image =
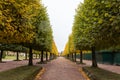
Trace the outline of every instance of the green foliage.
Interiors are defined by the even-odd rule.
[[[39,50],[44,50],[51,51],[52,42],[53,38],[52,35],[52,31],[50,23],[46,9],[41,2],[41,0],[4,0],[6,1],[2,0],[0,2],[0,43],[4,44],[8,44],[9,45],[5,47],[7,48],[3,47],[8,50],[8,46],[11,46],[9,47],[11,51],[12,47],[11,44],[15,43],[16,44],[22,45],[26,47],[32,47],[32,49]]]
[[[76,51],[73,41],[73,35],[71,34],[68,39],[68,41],[66,45],[65,46],[63,54],[62,53],[63,56],[68,54],[73,53]]]
[[[120,11],[119,9],[120,7],[119,1],[111,0],[85,0],[83,4],[81,3],[79,4],[77,9],[76,10],[76,14],[74,18],[73,28],[72,32],[73,36],[73,41],[76,49],[83,49],[87,50],[94,46],[99,50],[99,49],[103,49],[108,48],[112,46],[116,46],[119,45],[120,39],[120,26],[119,28],[120,22],[120,17],[119,19],[120,13],[119,15]]]
[[[0,44],[0,50],[10,51],[19,52],[28,52],[28,49],[20,45],[14,44]]]
[[[34,33],[32,32],[34,28],[34,26],[32,26],[31,21],[33,17],[33,15],[34,17],[36,13],[35,12],[33,13],[34,8],[36,8],[34,4],[36,2],[32,0],[26,1],[28,0],[1,0],[0,3],[1,7],[0,5],[0,43],[14,43],[29,42],[32,40]]]
[[[33,26],[35,27],[33,31],[35,33],[34,36],[33,40],[29,43],[30,42],[25,43],[25,46],[28,47],[32,47],[32,49],[39,50],[39,51],[42,50],[46,51],[46,50],[50,51],[51,49],[53,36],[52,38],[52,30],[50,24],[50,23],[46,9],[41,3],[39,3],[39,7],[35,10],[37,11],[36,16],[34,16],[32,23]]]

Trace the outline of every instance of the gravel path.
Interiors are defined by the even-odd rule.
[[[41,77],[40,80],[86,80],[78,70],[79,68],[79,66],[72,62],[62,57],[58,57],[58,58],[42,66],[46,68],[44,69],[46,69],[44,73]]]
[[[98,68],[99,67],[106,70],[119,74],[120,74],[120,66],[113,65],[105,64],[98,64]],[[83,63],[87,64],[84,66],[91,66],[92,64],[92,62],[88,60],[83,60]],[[79,59],[76,60],[79,61]],[[80,64],[80,66],[81,66],[81,65]]]
[[[120,74],[120,66],[113,65],[105,64],[98,64],[99,67],[106,70],[119,74]],[[85,60],[84,62],[89,65],[90,64],[92,64],[92,62],[90,61]]]

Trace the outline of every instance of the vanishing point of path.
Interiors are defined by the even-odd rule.
[[[43,65],[44,68],[45,66],[45,71],[41,77],[40,80],[86,80],[82,75],[78,69],[79,69],[79,66],[78,66],[74,63],[62,57],[58,57],[58,58],[52,61],[47,64]]]

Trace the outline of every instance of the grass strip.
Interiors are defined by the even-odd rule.
[[[23,67],[18,67],[14,69],[9,70],[1,72],[0,73],[0,80],[34,80],[35,77],[40,70],[41,69],[43,69],[39,66],[21,66]]]
[[[105,70],[100,68],[88,67],[84,67],[83,69],[86,73],[91,79],[92,80],[120,80],[120,74],[118,74]]]

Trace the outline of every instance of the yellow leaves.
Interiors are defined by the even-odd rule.
[[[101,19],[99,19],[98,23],[101,24],[103,23],[103,20]]]
[[[8,23],[5,24],[5,29],[3,30],[4,34],[2,34],[10,37],[13,36],[14,32],[14,28]]]
[[[97,13],[96,11],[95,16],[99,16],[98,11]]]
[[[62,53],[63,56],[69,54],[69,46],[67,41],[67,44],[65,46],[63,54]]]
[[[16,1],[14,0],[10,0],[10,2],[14,3]]]
[[[2,16],[2,11],[0,11],[0,16]]]
[[[64,55],[71,54],[69,53],[75,52],[75,49],[73,41],[73,37],[72,33],[69,37],[67,44],[65,46],[63,54]]]
[[[50,51],[56,55],[58,55],[58,51],[55,43],[53,40],[52,45],[52,51]]]
[[[6,21],[7,21],[9,24],[12,20],[9,16]]]
[[[107,13],[105,13],[104,16],[107,17],[110,15]]]
[[[46,11],[44,7],[39,1],[40,0],[4,0],[0,1],[0,26],[1,24],[0,29],[1,29],[0,34],[0,43],[4,42],[5,43],[15,43],[28,42],[32,43],[33,39],[37,36],[35,36],[36,32],[35,33],[36,25],[32,24],[38,19],[35,18],[39,17],[38,15],[40,14],[40,19],[39,19],[40,21],[38,22],[42,21],[42,18],[44,18],[44,20],[47,20],[46,15],[47,17]],[[54,46],[53,49],[53,51],[57,54],[58,52],[56,46]]]
[[[0,9],[2,9],[2,4],[1,6],[0,4]],[[1,1],[0,3],[1,4]]]
[[[109,20],[110,21],[114,21],[115,17],[116,16],[112,16]]]
[[[76,53],[80,53],[80,50],[76,50]]]

